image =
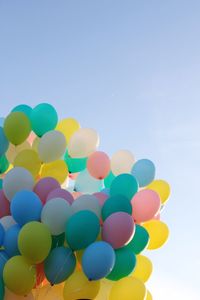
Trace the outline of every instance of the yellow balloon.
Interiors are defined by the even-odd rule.
[[[126,277],[114,283],[109,296],[109,300],[145,300],[146,294],[147,293],[146,288],[143,282],[138,279],[131,277]]]
[[[23,296],[17,295],[13,293],[7,289],[5,289],[5,291],[4,300],[34,300],[33,294],[31,293],[29,293],[25,298],[23,294]]]
[[[14,167],[22,167],[28,170],[33,176],[35,178],[39,173],[41,166],[42,165],[37,152],[31,149],[27,149],[20,152],[16,157],[14,161]]]
[[[38,151],[38,146],[41,138],[37,137],[36,137],[33,142],[32,145],[32,149],[36,151],[37,153]]]
[[[68,118],[61,120],[57,125],[56,129],[64,134],[67,142],[68,143],[72,135],[79,129],[80,129],[80,124],[73,118]]]
[[[101,282],[100,286],[100,290],[96,298],[94,299],[97,300],[107,300],[109,299],[109,295],[112,287],[113,285],[113,281],[108,280],[106,279],[102,279]]]
[[[4,282],[7,288],[14,293],[20,295],[24,295],[24,296],[30,293],[30,292],[34,286],[36,281],[36,271],[35,266],[31,266],[23,256],[15,256],[10,259],[9,259],[5,265],[3,272],[3,276]]]
[[[28,141],[26,141],[21,144],[22,145],[15,146],[12,144],[10,144],[8,149],[6,153],[6,156],[10,163],[13,163],[17,155],[22,151],[26,149],[31,149],[31,146]]]
[[[162,204],[166,203],[166,202],[168,199],[170,195],[170,186],[166,181],[162,180],[155,180],[149,184],[146,188],[146,189],[150,189],[155,191],[159,194],[161,201]]]
[[[153,300],[151,293],[147,290],[147,291],[146,299],[144,300]]]
[[[56,160],[56,161],[49,163],[43,164],[42,168],[41,169],[41,175],[40,173],[41,178],[48,177],[52,177],[56,179],[60,184],[64,183],[64,182],[67,178],[69,172],[66,164],[63,160]]]
[[[151,275],[153,268],[152,262],[145,256],[141,255],[137,255],[136,266],[132,274],[130,275],[136,278],[141,280],[142,282],[146,282],[149,278]]]
[[[168,239],[169,235],[169,230],[167,225],[163,222],[159,220],[151,220],[151,221],[144,223],[143,222],[143,227],[148,231],[150,238],[149,243],[147,249],[153,250],[161,247],[165,244]]]
[[[75,271],[69,278],[65,283],[63,293],[64,299],[67,300],[87,299],[94,299],[97,295],[100,289],[100,281],[89,281],[82,271]]]
[[[33,291],[34,299],[41,300],[63,300],[63,284],[60,284],[52,286],[49,284],[46,285],[38,288]]]

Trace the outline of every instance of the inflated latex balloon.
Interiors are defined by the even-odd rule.
[[[35,132],[37,136],[41,137],[42,136],[47,132],[54,129],[56,127],[58,120],[57,112],[53,106],[47,103],[42,103],[38,105],[32,110],[31,117],[31,123],[33,131]]]
[[[25,104],[22,104],[18,105],[12,109],[12,112],[20,112],[24,113],[30,120],[31,111],[32,113],[32,108],[29,106]]]
[[[22,256],[14,256],[14,257],[8,260],[4,268],[3,274],[3,278],[6,286],[9,290],[16,294],[24,296],[30,293],[35,284],[36,272],[35,266],[29,264],[27,260]]]
[[[144,250],[147,246],[149,242],[149,235],[147,231],[144,227],[137,224],[136,224],[135,228],[135,232],[133,237],[131,241],[126,245],[126,248],[131,250],[132,251],[136,254],[138,254]]]
[[[145,286],[143,282],[135,278],[130,277],[126,277],[114,283],[111,290],[109,297],[109,300],[145,300],[146,294],[147,292]]]
[[[63,300],[63,285],[61,284],[56,285],[52,286],[49,284],[47,284],[33,291],[34,299],[41,300]],[[25,298],[24,300],[26,300]]]
[[[73,272],[75,268],[76,264],[76,259],[74,254],[71,249],[63,247],[59,247],[54,249],[53,249],[45,261],[44,268],[46,277],[48,281],[52,284],[57,284],[62,282],[66,280]]]
[[[72,214],[72,210],[69,203],[65,200],[61,198],[55,198],[48,201],[47,201],[42,210],[41,217],[41,222],[45,224],[49,229],[52,235],[59,235],[65,232],[66,223]]]
[[[109,174],[110,170],[110,160],[108,156],[105,152],[99,151],[97,151],[95,152],[89,156],[87,163],[87,168],[91,176],[97,179],[103,179]]]
[[[20,255],[20,253],[18,247],[18,239],[19,233],[21,229],[21,228],[18,224],[14,224],[16,225],[13,225],[6,231],[4,239],[4,243],[3,246],[5,251],[9,257],[14,257],[12,256]]]
[[[131,172],[133,176],[137,179],[138,182],[140,187],[143,187],[149,184],[154,180],[155,176],[155,167],[154,163],[150,160],[146,159],[143,159],[139,160],[134,164]]]
[[[47,201],[49,201],[51,199],[56,198],[60,198],[64,199],[71,205],[73,203],[74,199],[71,193],[64,189],[58,188],[53,190],[48,194],[46,202]]]
[[[25,141],[21,144],[17,146],[16,146],[12,144],[10,144],[8,149],[6,153],[6,156],[9,161],[9,162],[13,164],[14,161],[17,155],[24,150],[31,149],[31,145],[30,144],[27,140]]]
[[[55,179],[51,177],[46,177],[41,179],[35,184],[33,191],[39,196],[39,197],[43,204],[46,203],[47,198],[50,192],[56,189],[60,188],[60,186],[59,182]]]
[[[0,222],[0,248],[2,246],[4,239],[5,232],[4,228]]]
[[[43,262],[41,263],[36,265],[36,283],[34,288],[36,288],[36,289],[40,287],[42,284],[45,278],[44,269],[44,264]]]
[[[4,173],[8,170],[9,166],[10,165],[8,160],[7,159],[5,155],[4,155],[0,157],[0,175]]]
[[[5,231],[6,231],[12,226],[16,224],[16,222],[13,218],[12,216],[8,215],[9,216],[5,216],[0,219],[0,222],[2,226],[3,226]]]
[[[4,297],[5,291],[3,279],[0,279],[0,300],[4,300],[5,298]]]
[[[34,300],[33,294],[31,293],[29,293],[29,294],[25,296],[23,295],[24,296],[17,295],[13,293],[6,288],[5,291],[5,295],[3,299],[6,300]]]
[[[3,273],[4,267],[9,258],[9,257],[5,251],[4,250],[0,250],[0,278],[1,278],[3,277]]]
[[[62,160],[57,160],[52,162],[43,164],[42,168],[41,169],[41,175],[40,173],[41,178],[48,177],[52,177],[57,180],[60,184],[64,183],[68,176],[68,169],[66,163]]]
[[[116,212],[125,212],[131,215],[132,213],[132,207],[130,201],[125,197],[121,195],[117,195],[111,197],[106,200],[102,208],[102,219],[104,220],[112,214]]]
[[[166,202],[168,199],[170,195],[170,187],[168,183],[166,181],[162,180],[154,180],[152,183],[147,186],[147,189],[149,189],[153,190],[159,194],[161,201],[162,204],[166,203]]]
[[[86,128],[81,128],[73,134],[70,139],[68,146],[68,150],[69,154],[71,157],[80,158],[86,157],[93,153],[97,148],[99,144],[99,137],[97,133],[94,129]]]
[[[67,143],[69,143],[71,137],[76,131],[80,129],[80,125],[77,120],[76,120],[73,118],[67,118],[65,119],[64,119],[59,122],[58,123],[56,129],[57,130],[63,133],[66,139]]]
[[[59,159],[64,155],[66,148],[66,141],[65,137],[62,133],[58,131],[53,130],[44,134],[40,140],[38,146],[38,151],[41,161],[46,163],[54,161]]]
[[[4,193],[6,197],[10,202],[14,196],[18,191],[23,190],[32,190],[34,185],[34,181],[33,177],[29,171],[21,167],[15,167],[7,173],[4,179],[3,183],[3,187]]]
[[[113,173],[112,174],[112,170],[105,179],[104,177],[104,184],[106,188],[110,188],[111,185],[113,180],[114,180],[115,177]]]
[[[114,282],[106,279],[102,279],[101,281],[100,288],[99,292],[96,298],[94,299],[96,300],[109,299],[110,290],[111,290],[113,283]]]
[[[31,263],[36,264],[41,263],[47,257],[49,253],[51,248],[52,240],[50,232],[47,226],[41,223],[37,222],[33,221],[35,222],[30,222],[23,226],[19,234],[18,241],[18,246],[20,251],[22,255],[28,259]]]
[[[84,194],[86,195],[82,195],[75,200],[72,205],[72,209],[73,213],[75,213],[79,211],[86,210],[92,211],[92,212],[96,214],[99,219],[101,215],[101,208],[98,200],[94,195]]]
[[[168,239],[169,235],[169,231],[168,227],[164,222],[157,220],[151,220],[151,221],[144,223],[143,226],[147,231],[149,235],[150,238],[149,243],[147,249],[149,249],[151,250],[159,248],[165,244]]]
[[[65,161],[68,167],[70,173],[76,173],[84,170],[85,168],[86,170],[87,162],[88,157],[87,159],[87,157],[83,158],[73,158],[69,156],[68,151],[66,151],[64,158]]]
[[[37,153],[38,151],[38,146],[41,138],[40,138],[37,136],[36,136],[33,141],[32,145],[32,149],[36,151]]]
[[[109,196],[101,192],[98,192],[93,194],[98,200],[101,207],[103,206],[105,202],[109,197]]]
[[[99,291],[100,287],[100,281],[89,281],[88,279],[83,272],[79,271],[75,271],[67,280],[65,283],[63,292],[64,300],[68,300],[87,299],[95,299]]]
[[[137,258],[136,266],[132,274],[130,275],[136,278],[141,280],[141,281],[145,283],[149,278],[151,275],[153,268],[152,262],[145,256],[141,255],[138,255]]]
[[[10,203],[7,198],[6,198],[4,193],[3,190],[0,190],[0,208],[1,206],[0,213],[0,218],[1,218],[5,216],[10,215]]]
[[[1,117],[0,118],[0,127],[3,127],[4,122],[5,118]]]
[[[17,145],[18,145],[22,143],[26,140],[29,135],[31,131],[31,126],[30,122],[28,118],[24,113],[20,112],[11,112],[7,117],[4,122],[4,131],[7,138],[12,144]]]
[[[29,171],[33,176],[35,178],[39,173],[41,166],[41,161],[36,151],[31,149],[26,149],[24,150],[23,150],[19,153],[16,156],[13,163],[14,167],[22,167]]]
[[[147,291],[146,299],[144,300],[153,300],[151,293],[147,290]]]
[[[128,174],[123,174],[116,176],[112,183],[110,189],[110,195],[113,196],[118,195],[122,195],[126,197],[130,200],[131,200],[138,190],[138,183],[136,179],[132,175]]]
[[[112,173],[116,176],[125,173],[131,173],[131,170],[135,161],[135,159],[133,155],[130,151],[126,150],[120,150],[113,154],[113,155],[111,158],[111,169]]]
[[[89,174],[87,170],[80,172],[76,180],[75,185],[75,190],[83,193],[87,193],[90,194],[101,191],[103,187],[103,182],[102,180],[98,180],[94,178]]]
[[[9,142],[6,136],[2,127],[0,127],[0,156],[2,156],[7,151],[9,146]]]

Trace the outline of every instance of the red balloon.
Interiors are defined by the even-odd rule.
[[[35,288],[41,285],[42,281],[43,282],[45,278],[44,268],[44,264],[42,263],[38,264],[36,266],[36,281]]]
[[[101,179],[106,178],[110,171],[110,160],[107,154],[106,153],[99,151],[97,151],[95,152],[89,156],[87,163],[87,168],[91,176],[92,176],[97,179]]]

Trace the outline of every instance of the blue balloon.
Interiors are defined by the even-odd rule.
[[[3,277],[3,273],[4,267],[9,258],[4,250],[0,250],[0,275],[1,279]]]
[[[9,142],[5,135],[4,131],[2,127],[0,127],[0,156],[1,156],[7,151],[9,146]]]
[[[32,108],[29,106],[25,104],[20,104],[22,105],[19,105],[13,108],[12,111],[13,112],[21,112],[25,114],[29,119],[32,111]]]
[[[155,176],[155,167],[154,163],[150,160],[146,159],[142,159],[140,160],[139,160],[134,164],[131,172],[133,176],[137,179],[140,187],[143,187],[149,184],[154,180]]]
[[[71,249],[63,247],[58,247],[53,249],[45,261],[44,265],[44,269],[47,280],[52,284],[57,284],[62,282],[66,280],[73,272],[76,266],[76,258],[74,254]]]
[[[12,226],[6,231],[4,239],[4,244],[3,244],[6,254],[10,257],[17,256],[15,255],[20,255],[20,252],[18,248],[18,236],[21,229],[21,227],[17,224]]]
[[[111,245],[107,243],[102,241],[92,243],[90,246],[88,246],[84,252],[82,259],[82,264],[83,270],[85,274],[89,280],[98,280],[105,277],[109,275],[113,268],[115,264],[115,252]]]
[[[5,232],[4,228],[0,222],[0,246],[2,246],[4,238]]]
[[[27,223],[33,221],[40,221],[40,219],[42,208],[42,203],[40,199],[34,192],[26,190],[23,190],[16,193],[11,202],[11,211],[12,215],[16,222],[22,226]]]

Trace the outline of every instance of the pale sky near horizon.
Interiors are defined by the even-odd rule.
[[[147,285],[152,293],[154,300],[200,300],[200,245],[199,222],[200,210],[199,187],[200,151],[200,83],[200,2],[196,0],[171,0],[165,1],[135,0],[92,0],[56,0],[20,0],[16,1],[0,0],[0,116],[5,116],[13,107],[20,103],[26,103],[33,106],[40,102],[49,102],[55,106],[60,118],[72,116],[78,119],[83,127],[92,127],[99,132],[101,139],[100,148],[111,154],[120,149],[129,149],[134,153],[136,158],[148,158],[153,160],[157,167],[157,178],[165,179],[171,184],[172,194],[161,217],[169,226],[171,234],[167,244],[153,253],[146,252],[152,259],[154,266],[152,277]]]

